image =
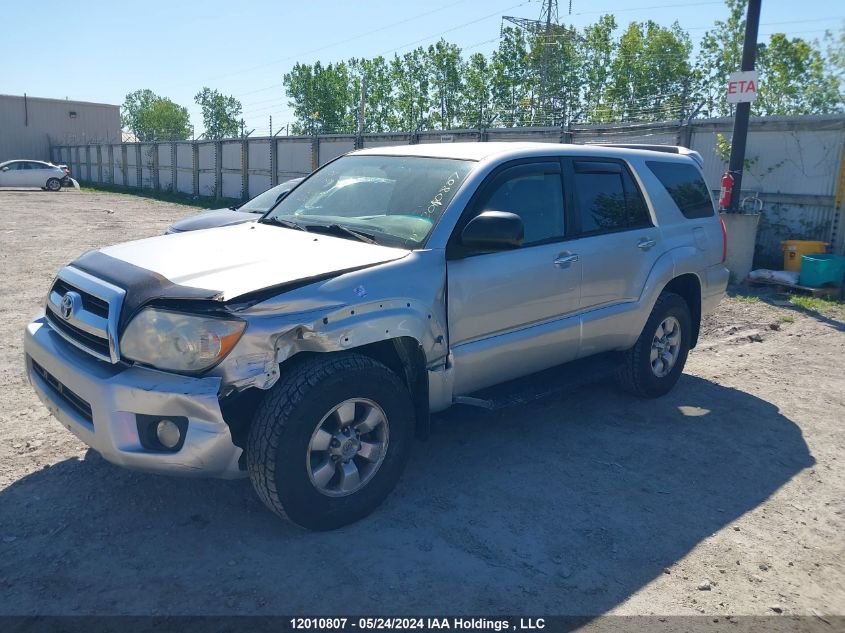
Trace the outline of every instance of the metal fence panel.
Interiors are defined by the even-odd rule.
[[[276,141],[278,145],[278,178],[280,182],[293,178],[304,176],[311,172],[311,143],[310,139],[297,138],[281,138]]]
[[[177,181],[175,187],[176,191],[190,194],[194,194],[193,163],[193,143],[181,142],[176,144],[176,167]]]
[[[199,195],[204,196],[214,196],[216,184],[215,167],[215,143],[201,143],[198,145],[199,165]]]
[[[172,147],[171,143],[164,143],[157,146],[158,158],[158,185],[160,189],[172,191],[174,187],[172,179],[172,174],[171,157]]]
[[[252,142],[248,145],[249,185],[248,197],[253,197],[265,191],[271,187],[271,179],[270,148],[273,140],[260,138]]]
[[[331,138],[329,139],[321,139],[319,143],[319,163],[321,166],[342,155],[355,149],[355,138]]]

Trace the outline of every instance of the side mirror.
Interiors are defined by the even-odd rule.
[[[0,171],[5,172],[9,171],[10,168],[8,166],[4,166]]]
[[[521,247],[524,236],[524,226],[520,217],[513,213],[498,211],[488,210],[482,212],[471,220],[464,228],[461,234],[461,243],[465,248],[477,251],[495,251],[506,250]]]

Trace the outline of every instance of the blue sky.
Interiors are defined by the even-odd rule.
[[[0,76],[0,93],[88,100],[120,104],[127,92],[146,87],[189,108],[193,124],[201,131],[201,115],[192,98],[205,85],[240,98],[248,125],[257,134],[267,134],[271,114],[275,129],[292,119],[280,80],[295,62],[333,61],[355,57],[389,56],[435,42],[441,36],[465,49],[466,54],[494,50],[503,14],[537,19],[540,12],[540,0],[359,0],[314,0],[308,1],[232,0],[147,0],[133,4],[110,0],[90,0],[74,3],[50,1],[42,2],[13,2],[3,8],[5,23],[0,41],[0,54],[5,61]],[[716,19],[726,17],[727,11],[721,0],[572,0],[572,15],[567,15],[568,0],[559,0],[561,20],[580,27],[595,21],[601,13],[614,12],[620,24],[651,19],[667,26],[677,19],[696,41]],[[820,38],[826,28],[837,31],[845,20],[845,4],[838,0],[762,0],[761,39],[776,31],[809,39]]]

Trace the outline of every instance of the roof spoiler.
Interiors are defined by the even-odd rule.
[[[702,157],[698,152],[682,146],[678,146],[654,144],[597,144],[608,147],[643,150],[670,153],[688,156],[692,159],[703,169],[703,161]]]

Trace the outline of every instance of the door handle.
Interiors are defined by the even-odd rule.
[[[656,245],[656,241],[651,238],[641,238],[637,244],[637,247],[643,250],[648,250]]]
[[[571,264],[577,262],[579,258],[577,254],[565,253],[561,253],[554,261],[554,265],[560,268],[564,268],[569,266]]]

